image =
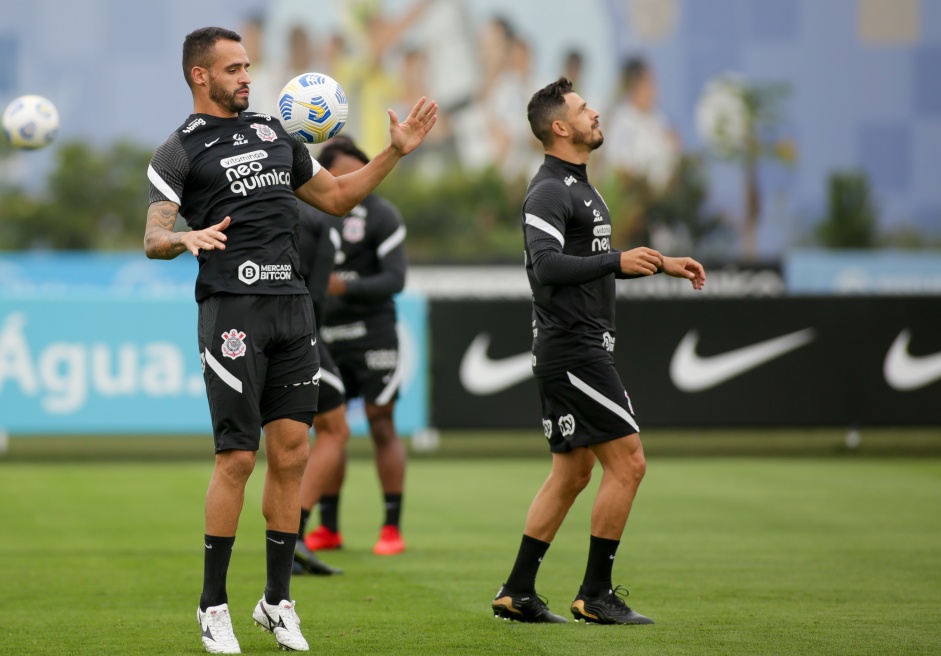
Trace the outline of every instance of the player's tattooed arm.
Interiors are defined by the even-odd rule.
[[[178,204],[168,201],[159,201],[151,204],[149,208],[144,240],[145,255],[152,259],[173,259],[187,250],[197,257],[200,250],[224,249],[227,237],[223,233],[230,223],[230,217],[226,217],[219,223],[202,230],[179,232],[173,230],[179,209]]]

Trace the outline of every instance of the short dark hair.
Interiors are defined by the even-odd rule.
[[[553,140],[552,123],[559,117],[560,109],[565,107],[565,101],[564,96],[573,92],[573,84],[567,77],[560,77],[559,79],[536,92],[532,97],[527,108],[527,114],[532,132],[545,146],[549,146]]]
[[[191,73],[193,66],[209,68],[213,62],[214,47],[217,41],[222,39],[241,42],[241,36],[236,32],[220,27],[206,27],[195,30],[186,36],[184,41],[182,62],[185,79],[190,88],[194,86]]]
[[[344,136],[338,136],[327,141],[318,155],[317,160],[323,168],[330,169],[339,155],[346,155],[354,158],[367,165],[370,161],[369,157],[359,148],[351,138]]]
[[[641,79],[647,75],[650,69],[649,65],[646,60],[640,57],[633,57],[628,59],[622,64],[621,73],[621,84],[623,89],[629,91],[633,89]]]

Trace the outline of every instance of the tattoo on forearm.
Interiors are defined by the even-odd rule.
[[[176,204],[169,201],[163,201],[152,204],[148,211],[147,223],[144,241],[146,254],[151,258],[162,259],[172,259],[186,250],[182,242],[181,234],[173,231],[179,208]]]

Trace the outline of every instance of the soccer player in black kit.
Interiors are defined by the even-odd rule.
[[[532,131],[545,147],[545,161],[529,185],[522,212],[526,269],[533,295],[533,368],[540,392],[543,428],[552,454],[552,469],[528,510],[522,541],[512,571],[491,604],[496,617],[535,623],[561,623],[567,620],[550,612],[544,599],[536,594],[535,581],[539,565],[578,494],[587,486],[596,460],[602,465],[602,480],[592,509],[588,561],[583,581],[570,607],[575,619],[605,624],[650,624],[654,621],[632,610],[622,601],[627,591],[611,582],[614,558],[646,465],[633,406],[614,366],[615,326],[615,278],[632,278],[660,273],[689,279],[696,290],[705,284],[705,269],[694,259],[667,257],[645,246],[621,253],[610,247],[611,220],[603,199],[587,179],[586,168],[591,152],[603,144],[598,112],[588,107],[564,77],[535,93],[527,108]]]
[[[404,289],[406,265],[404,242],[406,232],[401,216],[392,204],[375,194],[371,194],[342,218],[335,270],[329,280],[321,335],[337,363],[349,399],[362,395],[375,449],[375,459],[384,499],[385,514],[379,537],[372,550],[379,555],[395,555],[405,550],[400,527],[407,450],[395,430],[393,413],[401,378],[399,365],[394,295]],[[312,550],[335,549],[343,545],[338,516],[340,493],[345,473],[344,457],[323,487],[320,502],[321,525],[306,536],[306,546]],[[328,141],[317,160],[334,175],[355,171],[369,163],[369,157],[350,139],[341,136]]]
[[[375,188],[400,158],[416,148],[435,122],[437,104],[421,99],[402,123],[390,109],[390,145],[359,172],[336,178],[314,161],[305,147],[290,137],[275,117],[249,112],[250,61],[237,33],[219,27],[200,28],[186,36],[183,47],[183,73],[193,95],[194,111],[157,150],[148,169],[150,198],[144,244],[148,258],[172,259],[187,251],[197,257],[199,266],[195,294],[199,306],[198,337],[215,443],[215,465],[207,493],[203,589],[197,610],[204,648],[211,653],[241,653],[229,616],[226,577],[247,481],[254,467],[262,429],[265,435],[266,465],[262,510],[266,520],[266,587],[252,617],[286,649],[308,651],[290,593],[291,572],[300,513],[299,488],[308,453],[308,433],[317,404],[320,374],[310,296],[298,272],[298,214],[295,196],[331,214],[345,214]],[[177,215],[183,215],[191,231],[174,232]]]
[[[294,573],[334,574],[340,571],[320,562],[305,544],[304,539],[310,513],[327,489],[332,489],[343,469],[350,430],[346,417],[346,392],[342,376],[323,339],[318,337],[317,344],[321,362],[321,382],[318,411],[314,418],[315,440],[311,448],[301,487],[301,513],[295,557]],[[341,244],[341,220],[319,211],[307,204],[299,201],[300,225],[299,251],[301,272],[306,282],[312,302],[316,325],[322,326],[330,276],[333,270],[335,257]],[[329,155],[333,139],[322,149],[318,161],[322,163],[325,151]]]

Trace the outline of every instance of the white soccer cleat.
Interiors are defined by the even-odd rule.
[[[217,606],[210,607],[204,612],[197,606],[197,619],[201,627],[203,645],[207,652],[215,654],[241,654],[240,646],[234,634],[227,604],[222,604]]]
[[[255,623],[274,635],[280,647],[285,650],[294,651],[309,651],[309,646],[302,634],[299,626],[301,621],[295,610],[295,601],[282,600],[278,605],[269,605],[263,597],[256,606],[253,615]]]

